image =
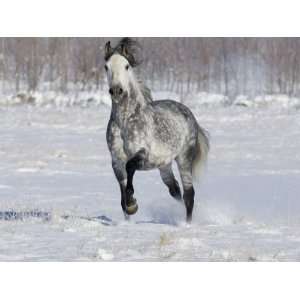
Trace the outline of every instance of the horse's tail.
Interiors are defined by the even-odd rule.
[[[202,168],[205,164],[207,160],[209,150],[210,146],[209,141],[209,135],[207,131],[198,125],[198,132],[196,148],[196,154],[192,164],[192,169],[193,179],[198,179],[196,178],[200,177]]]

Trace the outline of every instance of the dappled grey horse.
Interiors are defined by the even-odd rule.
[[[105,46],[105,66],[112,103],[111,116],[108,124],[106,137],[112,160],[112,167],[121,189],[121,205],[126,219],[137,212],[138,206],[134,197],[133,178],[135,171],[142,170],[159,169],[162,180],[168,188],[171,195],[176,199],[182,201],[181,190],[172,170],[172,161],[176,160],[182,181],[183,191],[183,198],[186,209],[186,215],[187,221],[191,221],[194,202],[193,178],[203,162],[206,160],[209,148],[209,141],[205,132],[198,124],[191,111],[183,104],[170,100],[153,101],[150,90],[137,79],[132,69],[139,64],[137,53],[140,49],[140,45],[135,41],[129,38],[124,38],[113,48],[108,41]]]

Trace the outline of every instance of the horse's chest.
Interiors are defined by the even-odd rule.
[[[131,122],[133,123],[128,123],[126,127],[122,130],[121,135],[122,141],[123,139],[124,149],[125,153],[129,156],[133,155],[142,148],[145,147],[147,139],[147,130],[145,130],[145,128],[144,124],[139,123],[135,123]]]

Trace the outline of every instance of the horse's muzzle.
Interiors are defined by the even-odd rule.
[[[117,85],[113,86],[109,88],[109,92],[112,97],[119,97],[123,95],[124,91],[121,86]]]

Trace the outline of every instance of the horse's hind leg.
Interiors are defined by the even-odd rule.
[[[186,218],[187,222],[191,222],[194,203],[194,196],[195,194],[193,186],[192,177],[192,161],[190,157],[188,155],[182,154],[177,157],[176,160],[180,174],[182,182],[184,193],[183,192],[183,197],[186,209]]]
[[[163,181],[168,188],[169,190],[170,195],[176,199],[176,200],[180,200],[182,199],[181,192],[179,185],[173,173],[172,169],[172,165],[171,163],[163,167],[159,168],[160,174]]]

